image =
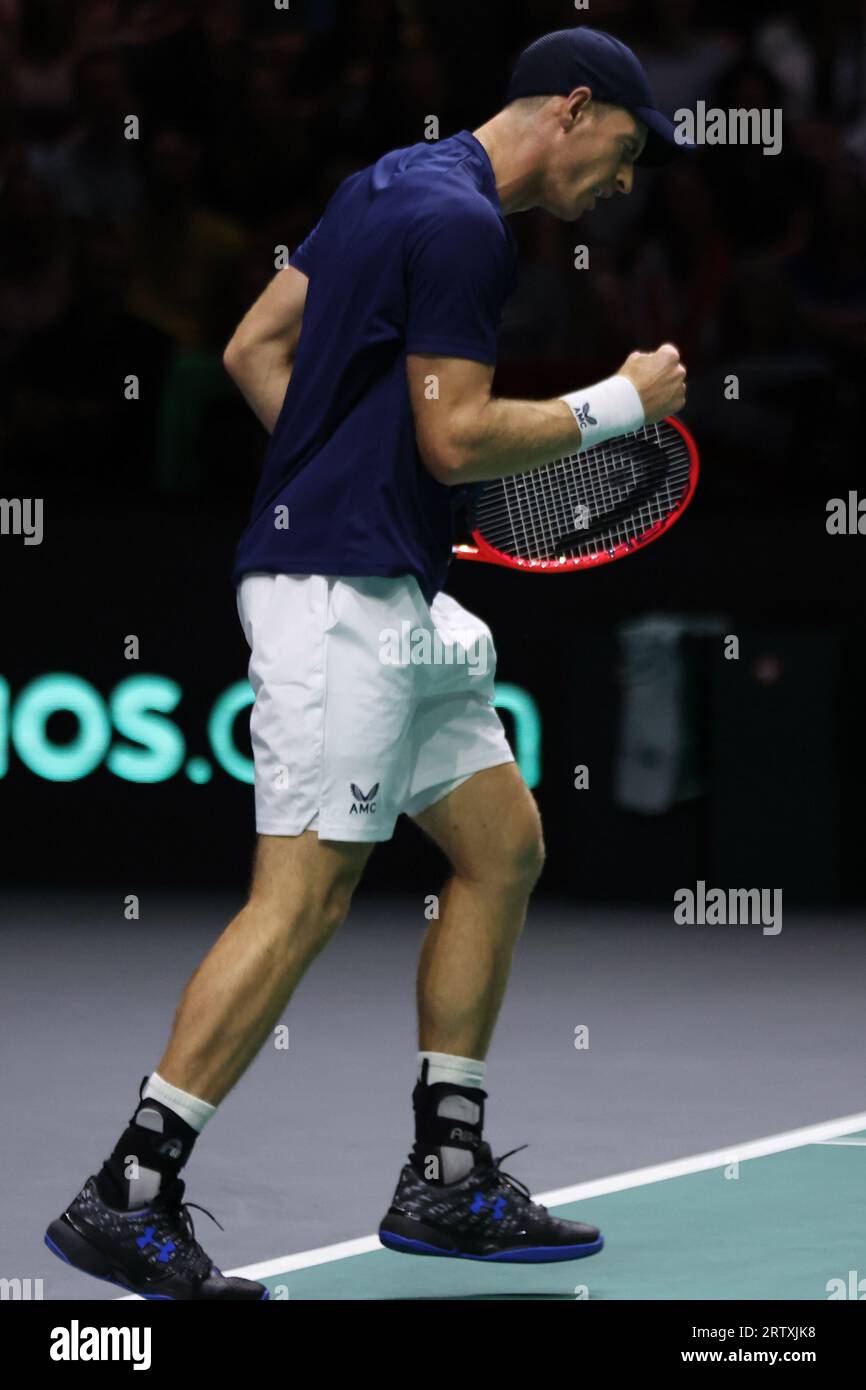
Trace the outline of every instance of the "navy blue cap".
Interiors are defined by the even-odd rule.
[[[638,162],[651,167],[669,162],[684,147],[676,140],[674,123],[657,109],[644,69],[631,48],[609,34],[586,25],[545,34],[526,48],[517,59],[507,90],[506,104],[523,97],[542,95],[565,95],[580,86],[588,86],[596,100],[622,107],[644,122],[648,128],[645,147]]]

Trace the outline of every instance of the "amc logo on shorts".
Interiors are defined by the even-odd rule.
[[[238,715],[253,704],[254,695],[248,680],[236,681],[216,698],[207,716],[203,736],[195,739],[197,745],[205,744],[206,754],[189,754],[187,739],[178,722],[184,694],[179,682],[160,674],[138,674],[124,679],[105,697],[91,682],[76,674],[57,672],[36,677],[14,694],[7,680],[0,676],[0,778],[7,774],[12,752],[31,773],[49,782],[76,782],[103,767],[122,781],[146,784],[161,783],[181,774],[200,786],[211,780],[215,766],[232,779],[254,785],[254,761],[238,748],[233,735]],[[517,685],[497,684],[494,705],[512,714],[515,755],[528,786],[536,786],[540,778],[541,720],[533,697]],[[48,725],[56,714],[71,715],[75,726],[72,737],[59,742]]]

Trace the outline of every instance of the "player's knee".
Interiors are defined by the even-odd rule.
[[[349,911],[357,880],[354,876],[348,875],[346,877],[333,880],[322,894],[315,906],[324,928],[329,932],[334,930],[341,925]]]
[[[503,832],[497,843],[495,853],[487,868],[488,875],[504,886],[529,893],[535,885],[542,871],[545,858],[545,850],[540,820],[536,814],[528,814],[517,823],[504,827]]]
[[[348,913],[357,882],[357,875],[348,869],[330,876],[327,880],[308,884],[300,895],[295,905],[294,918],[317,923],[321,934],[326,936],[339,927]]]
[[[354,892],[363,870],[363,858],[348,856],[340,862],[324,867],[320,864],[312,868],[309,863],[292,863],[290,872],[281,864],[279,873],[268,873],[266,867],[256,874],[248,903],[248,909],[264,915],[285,938],[303,939],[311,944],[324,943],[343,921],[348,913]]]
[[[545,860],[545,848],[540,825],[532,825],[515,848],[515,870],[520,881],[529,889],[533,888],[541,875]]]
[[[299,885],[296,891],[280,898],[265,894],[251,894],[247,910],[257,915],[276,951],[288,951],[292,958],[299,956],[308,963],[318,955],[345,919],[350,907],[354,885],[342,883],[324,886],[311,884]]]

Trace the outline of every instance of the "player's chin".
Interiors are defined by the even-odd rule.
[[[579,219],[585,210],[582,201],[576,202],[572,200],[568,202],[550,199],[538,204],[544,211],[561,221],[569,223]]]

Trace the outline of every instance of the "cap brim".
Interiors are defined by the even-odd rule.
[[[677,139],[677,128],[670,119],[654,108],[644,107],[635,107],[632,113],[646,124],[648,129],[646,143],[644,149],[636,162],[643,167],[660,167],[673,161],[680,155],[694,150],[695,146]]]

